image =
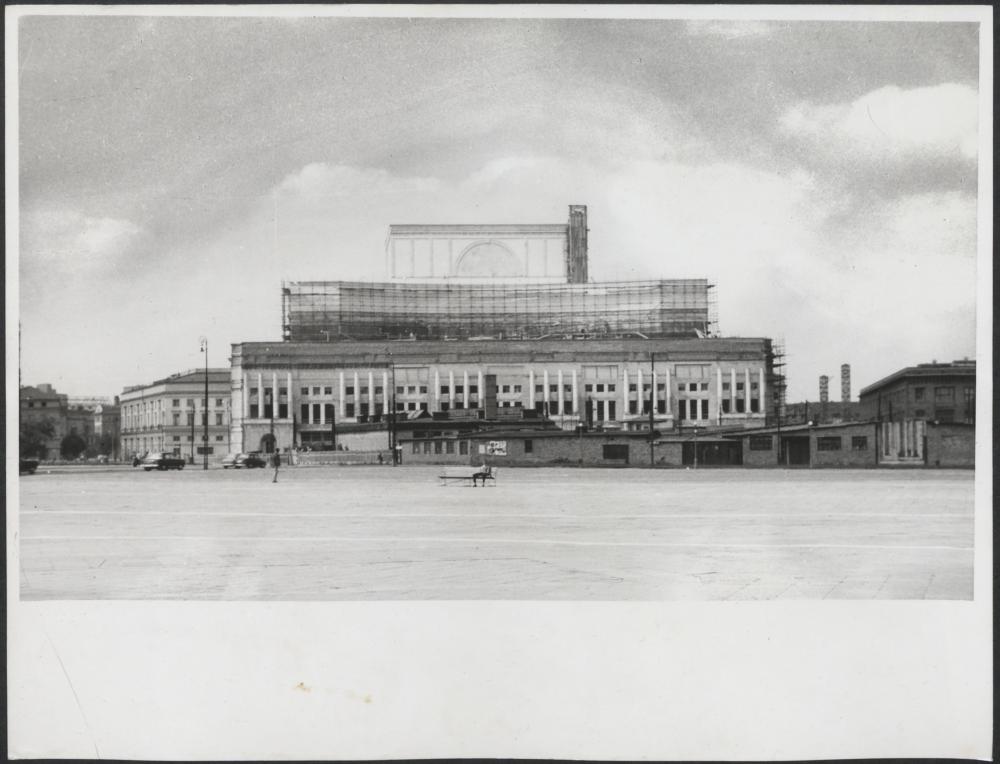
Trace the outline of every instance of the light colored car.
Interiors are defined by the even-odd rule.
[[[237,461],[246,455],[239,453],[231,453],[224,457],[221,463],[224,469],[234,468],[238,467]]]

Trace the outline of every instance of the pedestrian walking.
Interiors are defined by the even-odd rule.
[[[280,466],[280,452],[276,449],[272,458],[274,469],[274,474],[272,482],[275,483],[278,481],[278,474]]]

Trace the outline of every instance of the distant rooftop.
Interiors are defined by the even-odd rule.
[[[867,386],[860,391],[859,396],[863,396],[876,391],[904,378],[925,378],[946,376],[975,378],[976,372],[976,360],[967,358],[950,362],[942,363],[934,361],[904,368]]]

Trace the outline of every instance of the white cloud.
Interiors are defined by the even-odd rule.
[[[104,262],[122,254],[142,235],[142,228],[127,220],[108,217],[94,217],[70,210],[42,210],[25,214],[22,219],[21,237],[22,267],[30,270],[36,261],[42,263],[57,261],[65,265],[86,265]]]
[[[732,39],[769,36],[773,30],[766,22],[754,20],[690,20],[685,22],[685,27],[688,34],[694,36],[714,36]]]
[[[820,104],[803,102],[786,111],[780,121],[781,128],[790,135],[806,139],[819,151],[841,153],[874,160],[947,157],[975,158],[977,154],[978,95],[975,89],[959,84],[948,83],[905,90],[895,86],[887,86],[868,93],[850,103]]]

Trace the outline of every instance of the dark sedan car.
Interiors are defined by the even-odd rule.
[[[145,471],[150,471],[154,469],[161,470],[177,469],[179,470],[183,469],[185,465],[185,460],[181,457],[166,453],[155,452],[147,454],[142,460],[141,465]]]
[[[33,474],[39,465],[39,461],[37,459],[25,458],[20,458],[19,463],[19,474]]]
[[[257,452],[253,452],[243,455],[236,466],[248,468],[261,468],[266,467],[267,461]]]

